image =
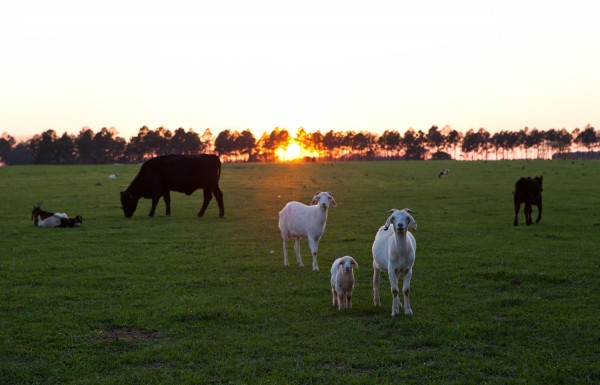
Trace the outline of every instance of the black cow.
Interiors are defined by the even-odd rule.
[[[538,177],[523,177],[518,180],[515,185],[514,198],[515,215],[514,226],[518,226],[518,215],[521,203],[525,203],[524,211],[527,226],[532,224],[532,205],[536,205],[538,208],[538,216],[535,223],[541,222],[542,210],[542,190],[543,176]]]
[[[156,207],[160,198],[163,197],[166,205],[166,215],[170,216],[170,191],[182,192],[189,196],[196,190],[200,188],[204,189],[204,200],[201,208],[197,215],[202,217],[214,194],[219,207],[219,216],[224,217],[223,194],[218,185],[221,171],[221,162],[218,156],[206,154],[198,155],[173,155],[159,156],[146,161],[142,166],[138,174],[127,189],[119,194],[125,217],[130,218],[135,212],[139,198],[152,199],[152,206],[148,216],[154,217]]]

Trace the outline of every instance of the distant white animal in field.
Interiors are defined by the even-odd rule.
[[[390,280],[392,297],[392,316],[397,316],[400,312],[401,303],[399,298],[398,279],[402,273],[403,279],[403,290],[405,315],[412,315],[409,298],[410,284],[416,251],[416,241],[413,235],[407,231],[409,227],[416,231],[417,226],[411,214],[415,212],[407,208],[402,210],[393,209],[389,211],[390,215],[385,224],[378,230],[372,247],[373,261],[373,278],[374,306],[380,306],[379,285],[381,271],[387,272]]]
[[[313,271],[319,271],[317,260],[318,247],[320,239],[325,229],[329,206],[337,207],[337,205],[332,195],[328,192],[317,192],[314,196],[310,206],[304,204],[296,201],[288,202],[285,206],[279,213],[279,226],[283,240],[284,266],[289,266],[287,251],[287,245],[288,239],[294,239],[295,243],[294,248],[299,267],[304,267],[301,257],[300,250],[300,238],[307,238],[313,259],[312,267]]]
[[[112,174],[108,176],[108,179],[112,180],[116,180],[118,176],[118,174],[116,173],[114,174]]]
[[[359,268],[357,263],[351,256],[345,256],[336,259],[333,263],[331,269],[331,286],[333,307],[337,306],[339,310],[352,308],[352,293],[354,288],[355,280],[353,272],[353,267]]]
[[[441,169],[438,175],[438,178],[445,177],[447,177],[449,173],[449,169],[447,168],[443,168],[445,169]]]

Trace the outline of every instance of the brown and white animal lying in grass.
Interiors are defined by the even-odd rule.
[[[48,212],[41,209],[41,204],[33,205],[32,214],[32,219],[35,227],[77,227],[81,226],[82,222],[82,216],[78,215],[73,218],[69,218],[66,213],[58,213]]]

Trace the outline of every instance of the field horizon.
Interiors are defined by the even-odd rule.
[[[189,196],[172,192],[172,215],[166,218],[164,202],[159,202],[154,219],[147,216],[151,201],[142,199],[133,218],[124,219],[118,196],[136,176],[140,165],[12,166],[0,168],[0,188],[3,193],[0,270],[0,382],[4,384],[336,384],[415,383],[505,384],[510,383],[597,384],[600,380],[600,332],[598,326],[600,271],[598,232],[600,228],[600,161],[405,161],[268,164],[252,163],[224,163],[220,184],[225,199],[225,218],[220,220],[214,198],[202,219],[195,216],[202,202],[201,190]],[[417,251],[411,286],[412,316],[391,317],[391,297],[385,273],[380,281],[381,307],[372,306],[371,246],[377,229],[386,221],[389,208],[415,209]],[[311,272],[307,241],[300,242],[305,269],[299,268],[289,244],[290,267],[284,268],[281,238],[277,226],[277,214],[289,200],[308,203],[316,191],[331,191],[338,205],[331,209],[319,250],[319,273]],[[513,188],[518,177],[544,175],[544,209],[541,223],[526,227],[522,208],[518,227],[514,227]],[[328,272],[335,257],[350,255],[358,261],[352,310],[340,311],[332,307]],[[81,228],[35,229],[30,218],[31,206],[42,201],[42,209],[84,216]],[[450,168],[448,178],[438,178],[439,168]],[[118,172],[115,182],[107,177]]]

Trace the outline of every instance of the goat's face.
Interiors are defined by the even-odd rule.
[[[412,210],[407,208],[402,210],[393,209],[387,212],[391,214],[384,225],[384,229],[386,232],[391,224],[395,231],[399,233],[406,233],[409,227],[416,231],[417,227],[414,218],[409,214],[415,212]]]
[[[339,263],[339,266],[343,268],[346,272],[350,272],[351,271],[353,266],[357,268],[358,268],[358,264],[357,263],[352,257],[348,256],[343,256]]]
[[[337,205],[332,195],[328,192],[317,192],[313,198],[311,204],[312,205],[319,205],[323,210],[327,210],[331,204],[334,207],[338,206]]]
[[[120,193],[120,198],[125,217],[129,218],[133,215],[136,210],[138,202],[139,199],[137,199],[128,191],[124,191]]]

